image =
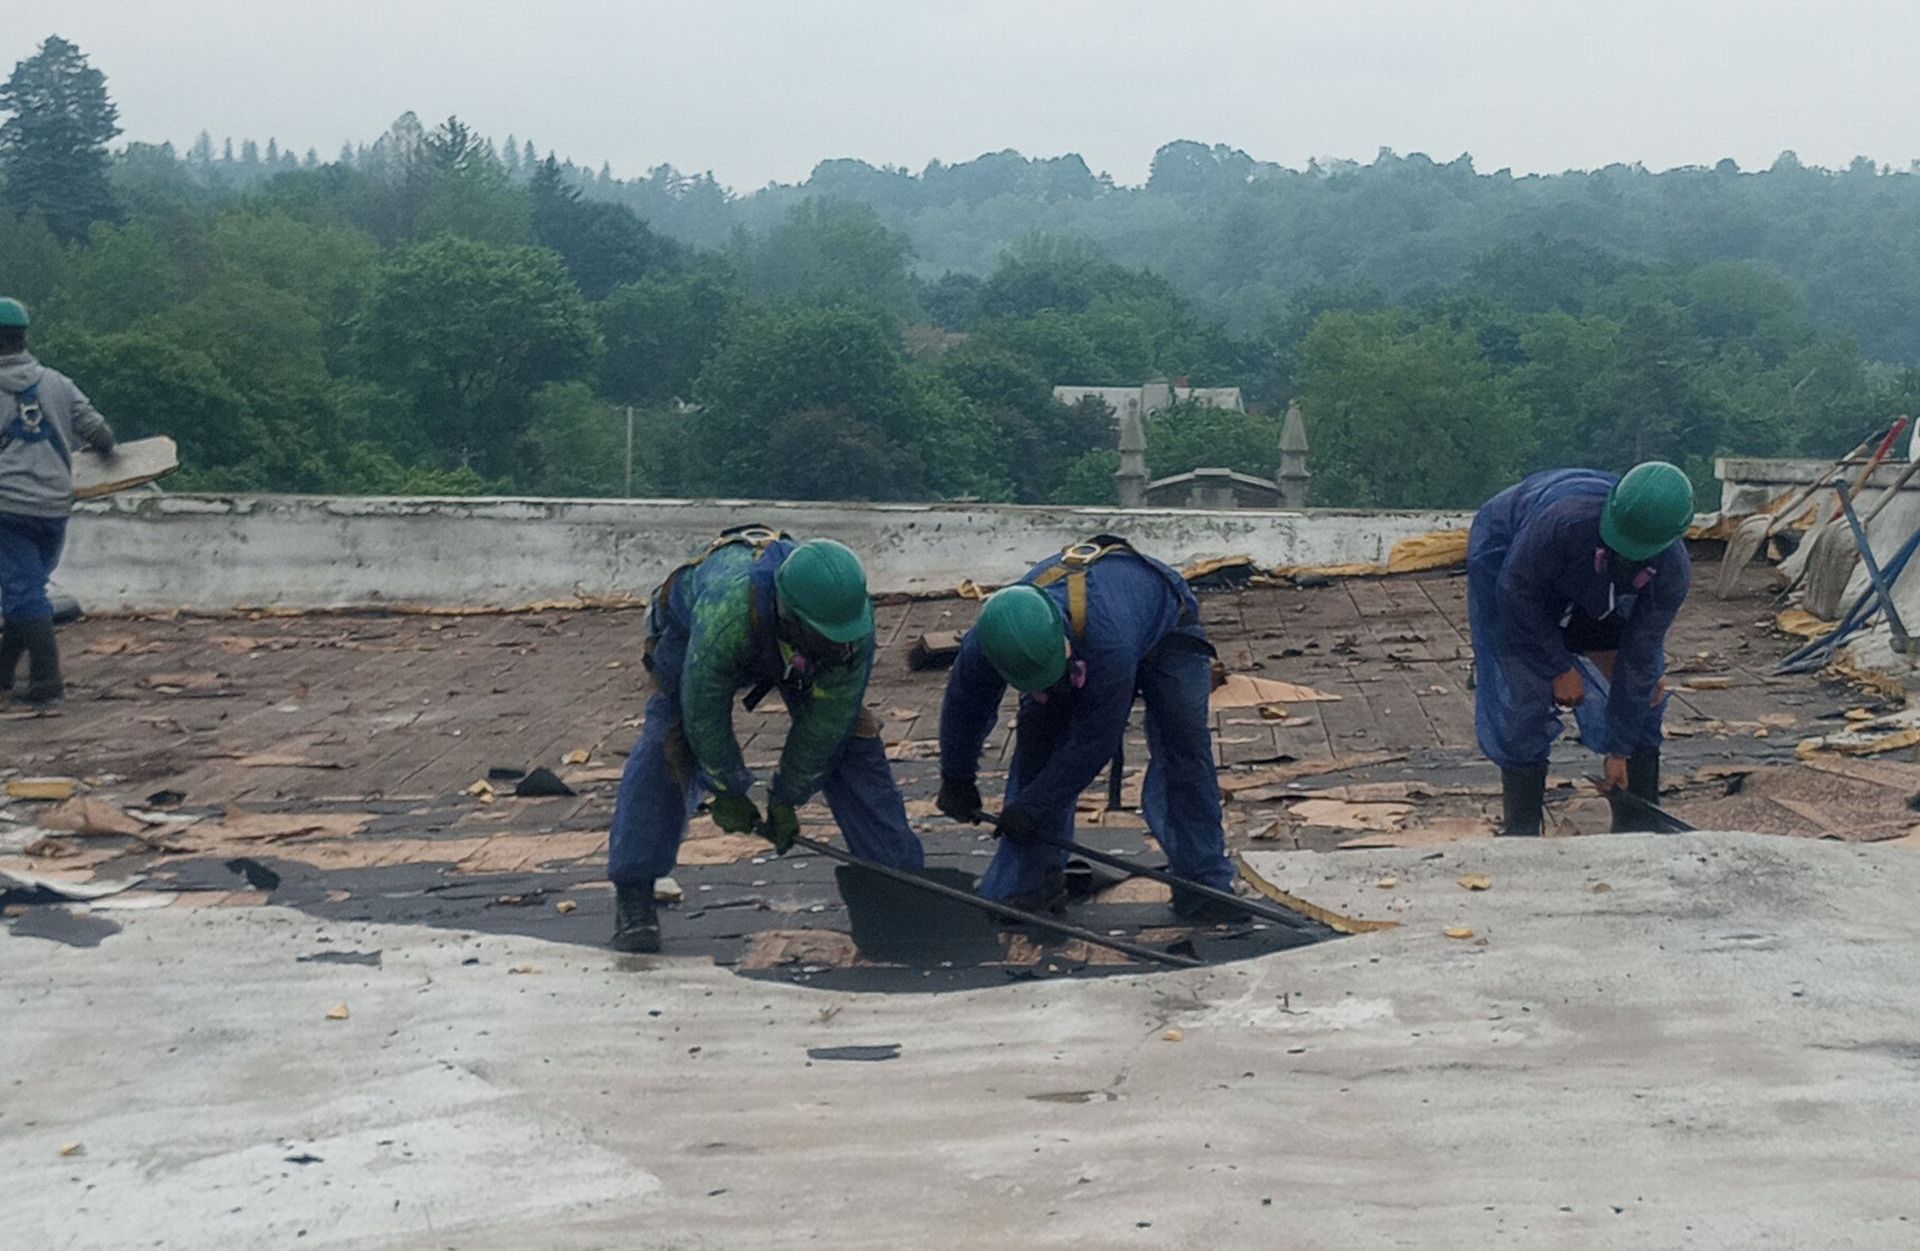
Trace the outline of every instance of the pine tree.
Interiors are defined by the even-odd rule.
[[[17,216],[39,210],[57,235],[69,241],[83,236],[94,222],[117,219],[118,213],[108,180],[108,142],[119,134],[117,111],[107,92],[104,74],[92,68],[77,46],[55,36],[47,38],[35,55],[16,64],[12,74],[0,88],[0,113],[8,117],[0,126],[0,174],[5,176],[5,203]]]
[[[252,139],[243,140],[241,151],[241,162],[248,166],[258,166],[260,159],[260,154],[258,146]]]
[[[503,160],[505,169],[511,174],[518,174],[521,169],[521,155],[515,135],[509,134],[505,142]]]
[[[235,163],[235,156],[233,144],[231,137],[227,137],[224,142],[222,160],[223,164],[230,166]]]
[[[280,152],[276,137],[270,137],[265,153],[265,160],[268,165],[277,165],[280,160]]]
[[[191,148],[188,157],[189,162],[202,169],[211,166],[213,159],[212,144],[210,134],[202,129]]]

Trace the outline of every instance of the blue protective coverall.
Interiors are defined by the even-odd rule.
[[[1470,626],[1476,669],[1476,731],[1482,750],[1503,770],[1546,766],[1552,744],[1564,728],[1550,688],[1555,677],[1577,666],[1586,684],[1586,699],[1574,710],[1583,744],[1604,754],[1624,756],[1659,745],[1666,700],[1652,701],[1666,665],[1665,637],[1690,588],[1690,562],[1683,543],[1673,544],[1636,573],[1600,539],[1600,512],[1619,475],[1582,468],[1538,472],[1492,498],[1477,513],[1471,527],[1468,560]],[[1589,632],[1618,632],[1617,657],[1610,680],[1588,656],[1571,648],[1566,630],[1578,615]]]
[[[1199,621],[1198,603],[1176,570],[1136,553],[1118,550],[1088,565],[1085,637],[1073,640],[1068,684],[1020,698],[1014,753],[1003,802],[1036,814],[1042,837],[1072,839],[1077,799],[1115,755],[1126,731],[1136,691],[1143,698],[1150,759],[1143,790],[1144,817],[1176,874],[1216,888],[1230,890],[1235,872],[1227,858],[1210,728],[1211,650]],[[940,731],[942,777],[972,781],[1007,686],[970,632],[956,660],[943,701]],[[1052,846],[1003,840],[978,889],[995,901],[1039,888],[1049,865],[1063,865],[1068,853]],[[1043,589],[1068,620],[1068,583],[1063,580]],[[1056,555],[1030,569],[1026,582],[1062,561]]]
[[[851,852],[893,867],[918,870],[923,864],[922,844],[912,832],[877,729],[862,705],[875,654],[871,639],[849,663],[816,670],[809,679],[792,670],[776,634],[775,572],[796,544],[783,538],[757,550],[746,543],[722,547],[672,578],[670,595],[656,594],[648,613],[649,665],[656,688],[622,778],[610,834],[609,879],[617,885],[641,885],[671,873],[688,821],[706,791],[719,789],[746,795],[755,782],[732,728],[732,709],[735,693],[766,682],[775,685],[793,719],[769,793],[772,802],[798,805],[822,791]]]

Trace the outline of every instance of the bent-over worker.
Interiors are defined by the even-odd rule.
[[[22,700],[40,707],[58,702],[64,689],[47,585],[61,557],[74,499],[72,453],[80,441],[104,454],[114,450],[112,428],[70,378],[40,364],[28,350],[29,317],[19,300],[0,298],[0,455],[0,645],[0,693],[13,691],[22,654],[28,658],[28,679]]]
[[[1621,476],[1582,468],[1536,472],[1483,505],[1472,522],[1468,559],[1468,602],[1476,675],[1476,730],[1481,749],[1501,768],[1505,835],[1540,835],[1550,747],[1563,730],[1559,708],[1573,709],[1583,745],[1602,753],[1615,832],[1653,828],[1639,808],[1612,796],[1618,789],[1657,805],[1665,692],[1666,636],[1690,588],[1690,563],[1682,538],[1693,517],[1693,487],[1684,471],[1665,462],[1647,462]]]
[[[1003,840],[979,887],[983,896],[1036,910],[1057,909],[1064,900],[1066,851],[1043,840],[1072,840],[1077,799],[1122,745],[1136,693],[1143,698],[1150,760],[1143,789],[1143,815],[1176,874],[1219,890],[1231,890],[1235,874],[1227,858],[1210,728],[1213,650],[1200,623],[1197,601],[1179,572],[1104,534],[1039,563],[1021,581],[990,596],[960,648],[944,698],[940,723],[941,785],[937,807],[955,820],[975,821],[983,814],[977,764],[1009,684],[1020,693],[1014,752],[998,827]],[[1175,910],[1191,919],[1212,919],[1218,905],[1196,894],[1175,891]]]
[[[821,791],[852,853],[891,867],[920,869],[924,851],[910,826],[874,720],[862,705],[874,658],[873,612],[863,569],[850,549],[827,539],[803,543],[759,526],[729,531],[699,559],[676,570],[655,593],[648,611],[645,662],[656,687],[621,782],[610,835],[609,876],[616,890],[615,950],[657,952],[660,941],[654,882],[671,874],[690,816],[708,790],[715,824],[730,834],[759,833],[783,855],[800,829],[796,808]],[[732,697],[745,688],[749,708],[776,688],[791,714],[791,726],[767,794],[765,817],[749,794],[755,783],[732,727]]]

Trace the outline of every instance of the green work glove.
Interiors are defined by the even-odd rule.
[[[795,807],[790,804],[770,802],[767,821],[760,827],[760,833],[772,843],[778,855],[784,855],[792,848],[795,837],[800,833],[800,825]]]
[[[715,824],[723,831],[733,834],[750,833],[760,822],[760,814],[752,800],[741,794],[727,793],[716,796],[711,804],[710,811]]]

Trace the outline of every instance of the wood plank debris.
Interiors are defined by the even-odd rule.
[[[1212,692],[1209,705],[1215,710],[1259,706],[1268,704],[1337,701],[1344,697],[1299,684],[1240,673],[1228,674],[1224,683]]]
[[[83,500],[94,498],[144,485],[170,474],[178,468],[177,444],[166,435],[119,442],[111,454],[103,455],[89,448],[78,449],[72,457],[72,474],[75,498]]]

